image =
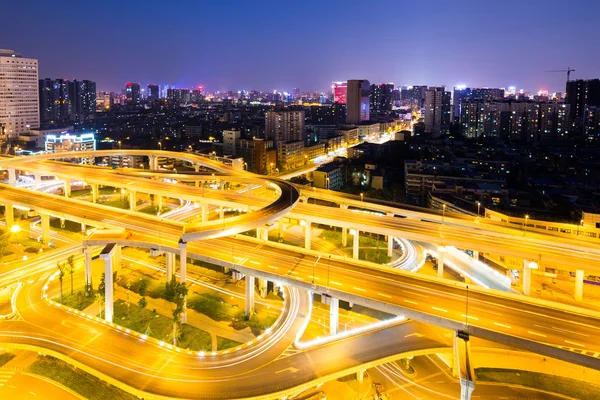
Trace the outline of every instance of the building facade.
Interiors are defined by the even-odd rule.
[[[92,119],[96,110],[96,83],[88,80],[79,81],[75,80],[69,82],[68,86],[69,88],[70,112],[70,119],[74,121],[86,121]]]
[[[129,105],[139,105],[141,100],[140,95],[140,84],[138,83],[127,83],[125,89],[126,104]]]
[[[425,93],[425,132],[435,135],[445,134],[449,133],[450,125],[450,92],[447,92],[444,87],[429,87]]]
[[[304,141],[288,141],[286,142],[280,142],[277,146],[277,163],[282,171],[289,171],[299,167],[303,166],[305,162],[304,153]]]
[[[334,162],[333,162],[322,165],[313,172],[313,186],[318,188],[332,190],[341,190],[345,184],[346,173],[344,165]]]
[[[370,84],[368,80],[348,80],[347,85],[346,112],[346,123],[351,124],[358,124],[362,121],[366,121],[370,119]]]
[[[600,106],[600,79],[584,80],[578,80],[568,81],[566,85],[566,97],[565,102],[570,105],[571,115],[573,119],[583,118],[586,106],[592,106],[596,107]]]
[[[281,143],[293,141],[304,141],[305,119],[305,112],[302,110],[277,110],[273,111],[267,111],[265,118],[265,138],[273,141],[276,148]]]
[[[381,84],[375,84],[371,85],[370,104],[370,117],[385,117],[391,115],[394,99],[393,95],[394,87],[394,83],[383,83]]]
[[[40,127],[39,89],[38,74],[38,59],[25,58],[11,50],[0,49],[0,128],[1,140],[17,139],[19,134],[27,132],[32,128]]]
[[[233,129],[229,130],[223,130],[223,155],[236,155],[236,142],[240,140],[241,132],[237,129]]]

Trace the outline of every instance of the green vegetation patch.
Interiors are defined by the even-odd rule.
[[[593,384],[574,379],[565,378],[552,375],[518,370],[490,368],[477,368],[475,372],[478,380],[506,384],[515,384],[560,394],[573,398],[584,400],[595,400],[600,398],[600,384]]]
[[[36,361],[26,368],[27,372],[46,377],[51,379],[73,390],[89,400],[103,400],[107,399],[116,400],[135,400],[138,398],[130,394],[103,381],[96,377],[76,368],[65,362],[49,356],[39,355]]]
[[[229,339],[217,336],[217,350],[224,350],[236,347],[241,345],[242,343]]]
[[[3,352],[5,353],[0,353],[0,367],[6,364],[16,356],[15,354],[8,352]]]
[[[199,294],[195,293],[188,296],[188,307],[211,318],[212,319],[218,321],[227,321],[232,319],[236,315],[238,311],[237,307],[234,307],[228,304],[219,297],[211,294],[205,293]]]
[[[173,319],[165,317],[148,309],[143,310],[136,304],[130,304],[129,309],[126,302],[122,300],[117,300],[114,304],[114,322],[122,326],[150,336],[169,343],[173,343]],[[196,351],[210,351],[212,348],[212,341],[210,333],[188,325],[182,325],[177,344],[179,347]]]

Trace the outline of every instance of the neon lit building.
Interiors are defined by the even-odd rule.
[[[74,134],[66,133],[65,134],[55,135],[46,135],[45,148],[46,152],[53,153],[64,152],[96,150],[96,142],[94,133],[83,133],[78,135]],[[81,158],[81,164],[93,164],[93,158]]]
[[[334,103],[339,104],[346,104],[347,88],[347,82],[333,82],[332,86],[334,95]]]

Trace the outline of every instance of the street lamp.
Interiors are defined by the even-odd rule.
[[[159,148],[159,150],[163,151],[162,150],[162,142],[160,141],[158,142]]]
[[[578,237],[580,233],[580,227],[583,226],[584,221],[582,218],[580,221],[580,224],[578,224],[577,233]]]
[[[18,233],[22,230],[21,229],[20,225],[16,224],[15,224],[10,227],[10,231],[13,233]]]
[[[326,183],[327,183],[326,187],[327,185],[326,189],[329,190],[330,188],[330,178],[328,177],[326,177]]]
[[[446,206],[444,203],[442,206],[442,226],[444,225],[445,215]]]
[[[524,236],[527,230],[527,228],[529,216],[527,213],[525,216],[524,231]]]
[[[119,145],[119,150],[122,150],[122,145],[121,147],[122,143],[119,139],[118,143]]]
[[[477,206],[477,218],[479,218],[480,214],[480,209],[481,203],[478,201],[476,202]]]

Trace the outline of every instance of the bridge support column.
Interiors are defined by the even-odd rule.
[[[252,185],[253,184],[249,183],[246,185],[247,189],[249,195],[252,195]]]
[[[129,191],[129,205],[130,211],[134,211],[136,210],[137,202],[137,193],[134,191]]]
[[[43,244],[47,246],[50,241],[50,216],[47,214],[40,214],[41,220],[42,234],[42,238]]]
[[[178,246],[180,251],[180,282],[184,284],[186,283],[187,265],[187,243],[180,239]],[[183,307],[183,311],[181,315],[181,323],[184,324],[187,322],[187,295],[184,300]]]
[[[84,249],[84,261],[85,281],[87,286],[91,288],[92,282],[92,248],[88,246],[87,245]]]
[[[444,258],[446,250],[447,249],[443,246],[439,246],[438,249],[438,259],[437,274],[439,278],[443,278],[444,268]]]
[[[9,168],[8,171],[8,181],[9,185],[15,185],[16,183],[16,170],[13,168]]]
[[[582,301],[583,291],[584,270],[582,270],[578,269],[577,271],[576,269],[575,282],[575,292],[574,297],[576,301]]]
[[[248,318],[252,316],[254,308],[255,280],[254,276],[246,275],[245,290],[245,313]]]
[[[148,156],[149,160],[149,169],[152,170],[157,170],[158,168],[158,157],[156,156],[151,156]]]
[[[358,260],[359,258],[359,241],[360,233],[358,229],[353,229],[349,231],[352,236],[353,234],[353,258]]]
[[[219,190],[224,190],[225,181],[221,179],[220,181],[219,179]]]
[[[92,197],[92,201],[93,203],[97,203],[98,201],[99,189],[98,184],[90,184]]]
[[[257,278],[258,284],[259,297],[265,298],[267,296],[268,292],[268,281],[265,279]]]
[[[387,238],[387,253],[388,257],[392,257],[393,255],[393,237],[388,235]]]
[[[527,260],[524,260],[523,267],[522,286],[522,290],[524,295],[530,295],[531,289],[531,270],[536,268],[537,270],[538,266],[535,262],[531,262]]]
[[[224,206],[220,206],[219,213],[219,217],[222,221],[224,218]]]
[[[170,280],[172,280],[175,261],[175,253],[167,252],[165,253],[166,261],[166,279],[167,283],[172,281]]]
[[[208,218],[209,206],[206,202],[201,205],[202,209],[202,222],[208,222]]]
[[[108,244],[100,254],[100,258],[104,259],[104,267],[105,289],[105,320],[108,322],[113,322],[114,309],[113,298],[113,262],[114,244]]]
[[[194,164],[193,167],[194,165],[194,169],[196,173],[198,173],[200,169],[201,165],[200,167],[200,164]]]
[[[461,390],[460,400],[471,400],[472,396],[471,398],[473,392],[475,388],[475,382],[461,378],[460,380]]]
[[[5,219],[6,229],[10,229],[14,224],[14,209],[12,204],[10,203],[5,203]]]
[[[346,247],[347,245],[347,239],[348,229],[344,227],[342,227],[342,246]]]
[[[65,179],[64,182],[64,196],[67,197],[71,197],[71,183],[70,179]]]
[[[330,303],[330,335],[335,335],[338,333],[339,315],[339,299],[335,298],[332,297]]]
[[[42,175],[38,173],[34,173],[34,183],[38,185],[41,184],[42,180]]]
[[[310,221],[305,221],[304,231],[305,241],[305,249],[307,250],[311,250],[311,241],[312,229],[311,225],[312,225]]]
[[[361,370],[356,373],[357,380],[360,384],[361,383],[364,381],[364,375],[366,371],[367,370]]]
[[[278,226],[278,236],[280,239],[283,235],[284,228],[283,217],[281,217],[277,220]]]

